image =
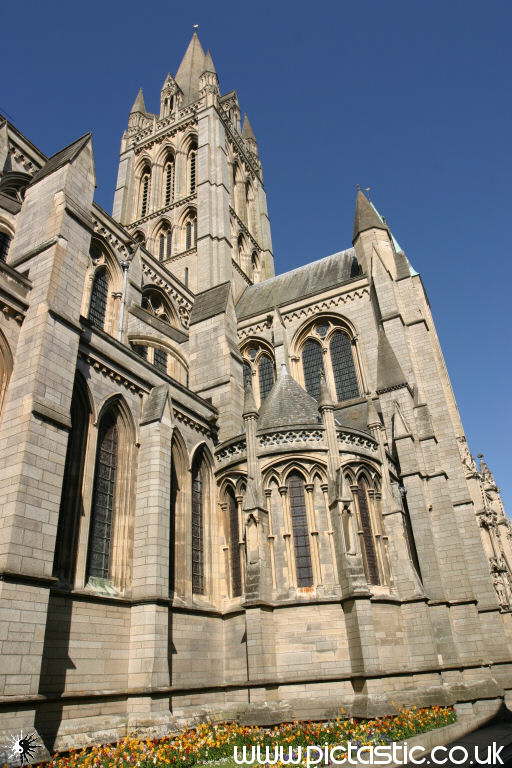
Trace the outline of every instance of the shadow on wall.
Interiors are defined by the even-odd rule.
[[[50,594],[48,606],[38,693],[50,700],[38,706],[34,723],[37,731],[50,753],[54,752],[54,746],[63,717],[63,703],[60,699],[65,689],[67,670],[76,668],[69,656],[69,649],[71,622],[72,600],[60,595]]]

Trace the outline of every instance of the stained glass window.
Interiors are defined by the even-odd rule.
[[[305,498],[304,481],[301,475],[297,473],[292,473],[288,479],[289,502],[293,534],[297,580],[297,585],[300,587],[312,586],[313,582],[313,576]]]
[[[321,375],[324,371],[323,358],[323,353],[320,344],[312,339],[308,339],[303,346],[302,355],[302,360],[305,384],[306,391],[313,397],[318,398],[320,391],[320,381]]]
[[[239,597],[242,593],[241,568],[239,546],[239,529],[238,506],[233,490],[230,488],[227,493],[228,498],[229,510],[230,540],[231,564],[232,597]]]
[[[95,275],[92,286],[88,319],[95,327],[103,329],[105,324],[106,311],[107,307],[109,283],[109,279],[107,271],[103,268],[98,270]]]
[[[163,349],[159,347],[154,347],[154,364],[157,368],[167,374],[167,361],[168,357],[167,352]]]
[[[138,344],[133,344],[132,347],[134,351],[136,354],[145,359],[147,359],[148,351],[148,350],[147,346],[142,345]]]
[[[358,487],[356,492],[361,526],[366,557],[367,573],[368,582],[375,585],[380,585],[380,578],[372,526],[370,510],[368,504],[367,485],[363,478],[358,481]]]
[[[94,482],[89,542],[88,565],[88,575],[93,577],[108,578],[110,570],[112,531],[112,525],[114,512],[117,468],[118,454],[118,433],[116,420],[114,414],[109,414],[104,419],[99,431]]]
[[[6,232],[0,231],[0,261],[5,261],[7,256],[11,240],[11,238]]]
[[[196,455],[192,469],[192,592],[196,594],[204,594],[204,545],[203,522],[204,488],[203,490],[202,464],[201,457]]]
[[[275,379],[275,373],[273,364],[271,358],[265,354],[261,356],[259,363],[259,375],[260,397],[262,402],[268,395],[273,386]]]
[[[340,331],[336,331],[333,335],[330,341],[330,353],[336,391],[337,399],[341,401],[359,396],[359,389],[352,350],[352,345],[351,341],[346,334]]]

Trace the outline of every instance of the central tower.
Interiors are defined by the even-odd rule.
[[[195,31],[176,74],[167,74],[161,90],[159,115],[147,112],[141,88],[129,114],[128,126],[122,137],[118,178],[114,202],[113,216],[124,225],[135,238],[196,294],[224,283],[231,283],[234,301],[248,285],[273,276],[274,270],[270,231],[261,165],[256,139],[246,115],[241,125],[240,110],[236,91],[221,95],[218,78],[210,52],[205,53]]]

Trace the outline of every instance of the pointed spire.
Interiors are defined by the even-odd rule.
[[[353,235],[353,243],[361,233],[369,229],[382,229],[389,232],[388,226],[382,218],[375,207],[365,195],[360,188],[357,193]]]
[[[243,123],[242,135],[244,138],[248,138],[256,141],[256,139],[251,125],[248,116],[245,112]]]
[[[377,393],[389,391],[407,385],[407,381],[405,376],[383,328],[379,328],[378,337],[377,376]]]
[[[319,407],[320,410],[327,408],[333,408],[334,404],[331,396],[327,382],[323,373],[322,372],[320,379]]]
[[[382,423],[380,417],[378,413],[373,399],[370,398],[368,401],[367,422],[367,426],[371,429],[372,428],[382,428]]]
[[[133,105],[130,111],[130,115],[131,114],[138,112],[146,113],[146,110],[142,88],[139,88],[139,90]]]
[[[258,416],[258,409],[255,402],[252,386],[251,383],[245,387],[244,394],[244,399],[243,418],[251,416]]]
[[[208,50],[205,55],[204,63],[203,67],[203,71],[212,73],[217,74],[210,50]]]
[[[199,78],[204,70],[205,58],[205,54],[198,37],[197,33],[194,31],[186,52],[177,71],[175,79],[184,94],[184,105],[191,103],[199,98]]]

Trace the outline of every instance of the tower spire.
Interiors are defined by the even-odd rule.
[[[366,196],[361,189],[358,189],[356,200],[356,204],[353,234],[353,244],[361,232],[371,229],[381,229],[389,232],[389,228],[375,207]]]
[[[176,74],[175,80],[183,92],[185,105],[199,99],[199,79],[205,67],[205,54],[195,29],[187,49]]]

